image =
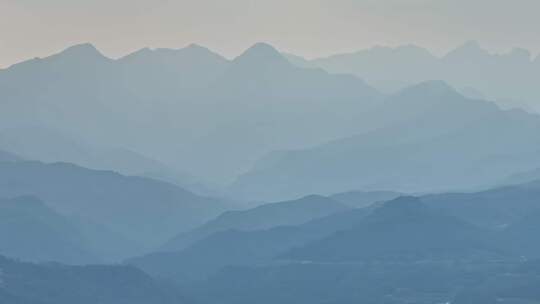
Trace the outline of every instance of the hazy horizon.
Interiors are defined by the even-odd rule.
[[[365,0],[357,1],[346,0],[332,1],[325,0],[309,1],[274,1],[267,3],[246,0],[197,2],[192,0],[173,1],[163,0],[116,1],[112,3],[105,1],[70,1],[58,0],[48,1],[47,5],[34,0],[1,0],[0,5],[0,69],[18,62],[55,53],[75,44],[90,42],[106,55],[115,58],[145,47],[160,48],[179,48],[194,43],[203,45],[229,58],[234,57],[253,44],[262,41],[271,44],[282,51],[312,58],[353,51],[378,45],[393,46],[412,44],[422,46],[439,56],[465,41],[476,40],[490,52],[503,53],[517,47],[528,49],[535,58],[540,51],[540,46],[535,31],[540,25],[535,13],[540,7],[540,3],[531,0],[507,1],[489,1],[485,0],[467,1],[432,0],[382,1]],[[519,22],[508,22],[504,20],[519,20]]]
[[[255,41],[236,53],[232,54],[226,54],[218,51],[204,44],[193,42],[177,47],[143,46],[143,47],[114,55],[107,53],[98,45],[89,41],[76,43],[67,45],[51,53],[46,53],[22,59],[18,61],[0,67],[0,69],[6,69],[13,65],[37,58],[44,58],[58,54],[74,46],[87,45],[91,45],[101,54],[107,58],[117,60],[143,49],[147,49],[156,50],[163,49],[180,50],[194,45],[206,48],[211,51],[229,60],[232,60],[237,57],[250,48],[260,43],[268,44],[283,54],[298,56],[307,60],[314,60],[328,58],[337,55],[351,54],[366,50],[381,48],[397,49],[403,47],[414,46],[425,50],[437,58],[442,58],[454,50],[469,43],[475,43],[483,50],[492,55],[502,55],[509,54],[515,50],[522,50],[529,52],[531,60],[533,61],[540,57],[540,53],[533,53],[531,50],[519,47],[513,47],[506,50],[502,50],[490,49],[484,46],[481,41],[473,39],[464,41],[453,46],[444,51],[436,52],[422,45],[410,43],[406,43],[393,45],[377,44],[349,51],[337,52],[331,52],[327,54],[312,57],[297,53],[289,52],[280,48],[275,45],[265,41]]]
[[[348,304],[352,303],[391,304],[540,304],[540,38],[540,0],[23,0],[0,0],[0,304]]]

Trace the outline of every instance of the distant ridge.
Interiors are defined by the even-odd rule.
[[[340,262],[366,260],[392,260],[401,261],[411,259],[427,260],[432,259],[467,259],[473,256],[485,254],[496,258],[500,253],[498,248],[492,244],[494,240],[490,233],[454,218],[439,214],[433,211],[417,198],[411,197],[401,197],[394,200],[387,202],[375,210],[356,226],[350,230],[336,233],[324,239],[311,243],[300,249],[294,249],[283,258],[291,258],[299,260]]]
[[[350,209],[351,208],[338,201],[326,197],[315,195],[311,195],[296,200],[272,203],[266,204],[246,210],[232,211],[228,211],[199,227],[186,233],[183,233],[170,240],[162,249],[164,251],[178,251],[185,248],[199,240],[205,238],[214,233],[231,230],[246,231],[263,230],[281,226],[289,226],[302,224],[306,222]]]
[[[428,81],[405,89],[384,99],[379,106],[356,122],[363,126],[364,132],[307,149],[280,151],[268,166],[262,164],[239,178],[231,187],[231,192],[249,196],[255,193],[259,197],[268,195],[267,199],[282,199],[288,195],[292,197],[317,189],[318,193],[324,195],[358,189],[369,191],[384,189],[407,193],[422,192],[436,192],[467,188],[484,187],[499,181],[513,172],[520,172],[540,163],[536,153],[540,148],[540,142],[528,138],[540,130],[540,116],[520,111],[507,111],[501,109],[491,102],[466,98],[444,82],[438,81]],[[496,159],[505,163],[505,167],[489,164]]]
[[[443,55],[437,56],[425,49],[414,45],[406,45],[394,47],[384,47],[378,46],[349,53],[337,54],[311,60],[300,60],[296,57],[288,55],[292,62],[301,66],[319,67],[334,73],[352,73],[384,92],[391,93],[416,83],[434,79],[442,79],[458,89],[473,88],[488,99],[493,100],[505,108],[522,107],[536,111],[540,111],[537,101],[540,95],[535,88],[536,84],[532,79],[540,78],[540,67],[538,57],[534,58],[529,50],[514,48],[508,52],[498,53],[491,52],[483,48],[478,41],[470,40]]]
[[[0,119],[0,134],[6,130],[19,130],[31,125],[39,130],[48,130],[77,139],[81,146],[90,148],[78,155],[71,149],[64,152],[71,162],[94,168],[102,168],[103,161],[91,151],[130,151],[164,165],[168,174],[161,172],[152,176],[167,175],[194,176],[212,186],[206,188],[222,188],[239,174],[249,169],[257,159],[270,151],[309,146],[356,133],[355,124],[359,114],[374,106],[381,97],[380,93],[355,76],[330,74],[322,69],[299,68],[291,64],[273,47],[264,43],[259,42],[231,61],[200,45],[192,45],[179,49],[155,49],[145,48],[118,59],[105,58],[92,44],[76,45],[54,55],[37,60],[30,60],[0,72],[0,99],[6,100]],[[33,145],[34,139],[26,142],[15,141],[37,160],[49,160],[54,147]],[[145,173],[135,162],[125,172]],[[212,155],[218,149],[221,153],[219,159]],[[8,138],[22,138],[18,133]]]

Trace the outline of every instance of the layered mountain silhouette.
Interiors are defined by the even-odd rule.
[[[163,253],[133,261],[136,265],[157,276],[170,278],[183,282],[195,279],[195,283],[188,283],[190,293],[203,302],[248,303],[258,298],[263,303],[294,303],[298,301],[317,303],[337,302],[342,303],[411,303],[427,303],[475,299],[479,289],[482,296],[490,296],[489,290],[502,295],[519,299],[539,299],[533,293],[536,273],[528,266],[520,263],[518,258],[500,238],[503,233],[485,230],[452,216],[442,213],[415,197],[401,197],[394,200],[367,208],[349,210],[300,225],[248,232],[232,231],[217,233],[178,253]],[[496,277],[497,285],[489,283]],[[477,288],[488,284],[489,289]],[[522,267],[520,271],[514,271],[514,267]],[[177,265],[171,269],[165,265]]]
[[[197,192],[205,192],[197,178],[181,171],[171,169],[163,163],[146,156],[124,148],[111,148],[92,146],[64,132],[36,125],[23,126],[0,130],[0,145],[8,154],[16,154],[8,158],[12,160],[15,156],[29,160],[39,160],[45,162],[71,162],[89,168],[100,170],[112,170],[127,175],[147,176],[177,184]]]
[[[289,226],[302,224],[311,220],[324,217],[334,213],[338,213],[351,208],[337,201],[321,196],[311,195],[296,200],[265,204],[251,209],[238,211],[227,211],[216,218],[195,229],[177,236],[170,241],[164,246],[163,250],[170,251],[175,251],[183,249],[195,242],[217,232],[231,230],[245,231],[262,230],[268,229],[279,226]]]
[[[0,254],[14,258],[30,261],[61,261],[76,264],[98,262],[99,258],[93,254],[85,242],[85,237],[78,227],[67,218],[50,209],[41,201],[33,197],[19,197],[11,199],[0,199]]]
[[[393,260],[397,261],[443,259],[469,259],[485,255],[495,258],[501,254],[493,242],[489,233],[463,221],[434,212],[418,199],[413,197],[402,197],[386,203],[377,209],[352,229],[336,233],[324,239],[309,244],[301,248],[293,250],[283,257],[300,260],[327,262],[340,262],[370,260]]]
[[[434,79],[441,79],[460,89],[471,91],[471,88],[490,99],[497,100],[499,104],[505,107],[524,107],[538,110],[536,102],[540,96],[535,89],[540,72],[539,58],[534,59],[529,51],[523,49],[515,48],[507,53],[495,54],[484,49],[475,41],[469,41],[442,56],[435,56],[426,49],[413,45],[406,45],[395,47],[386,47],[378,46],[346,54],[339,54],[312,60],[305,60],[297,56],[287,56],[291,62],[300,66],[319,67],[331,72],[348,73],[355,74],[381,90],[386,91],[394,91],[421,82]]]
[[[287,151],[272,154],[270,159],[263,159],[260,165],[238,179],[230,191],[249,197],[255,196],[277,199],[307,192],[325,194],[359,189],[370,190],[390,189],[408,193],[440,191],[459,189],[473,189],[495,184],[508,175],[534,167],[540,162],[537,152],[540,148],[540,142],[533,137],[540,129],[540,117],[520,110],[503,111],[492,103],[465,98],[443,82],[433,81],[408,88],[388,98],[375,110],[367,114],[359,123],[366,131],[355,136],[331,142],[311,148]]]
[[[77,45],[50,57],[30,60],[0,71],[0,98],[5,101],[1,117],[0,134],[16,129],[34,127],[77,139],[78,143],[91,151],[129,151],[160,163],[175,172],[199,175],[205,180],[223,182],[246,170],[259,158],[271,150],[302,147],[356,133],[355,121],[359,113],[374,105],[381,94],[354,76],[332,75],[320,69],[303,69],[291,64],[271,46],[260,42],[233,60],[228,60],[200,46],[192,45],[182,49],[143,49],[116,60],[106,58],[90,44]],[[71,157],[53,161],[70,161],[92,168],[103,168],[104,163],[81,154],[63,152]],[[21,152],[34,152],[30,159],[50,161],[37,150],[26,146]],[[127,169],[139,169],[136,163],[130,163]],[[220,150],[220,158],[212,154],[215,150]]]
[[[391,200],[403,195],[403,194],[395,192],[389,191],[347,191],[349,192],[337,193],[330,196],[333,199],[348,205],[355,208],[359,208],[368,207],[375,203]]]
[[[526,217],[536,213],[540,212],[540,204],[537,203],[540,196],[540,181],[500,187],[473,193],[446,193],[422,196],[422,201],[438,211],[454,216],[473,224],[492,230],[500,230],[522,220]]]
[[[75,219],[90,236],[94,235],[95,249],[108,258],[116,259],[160,245],[181,231],[190,229],[217,215],[226,208],[226,204],[219,200],[198,196],[174,185],[146,178],[125,176],[109,171],[92,170],[66,163],[45,164],[38,162],[2,162],[0,166],[0,197],[13,197],[23,195],[32,195],[38,197],[57,212]]]
[[[211,275],[229,266],[269,265],[287,258],[299,251],[307,254],[318,252],[310,246],[315,246],[323,252],[335,254],[354,254],[355,248],[368,254],[373,250],[388,250],[396,256],[387,255],[386,259],[463,259],[474,258],[497,259],[507,255],[511,260],[518,256],[531,255],[537,246],[530,238],[535,234],[523,227],[532,227],[536,216],[540,211],[538,187],[532,183],[521,185],[502,187],[474,193],[449,193],[423,196],[419,198],[405,197],[386,202],[375,199],[367,208],[349,209],[337,212],[299,224],[284,223],[272,229],[266,220],[259,227],[250,220],[247,228],[245,222],[261,210],[290,207],[290,202],[271,204],[243,212],[234,212],[235,216],[221,215],[224,219],[213,221],[174,239],[170,244],[179,247],[164,247],[171,252],[158,252],[134,259],[128,262],[154,275],[182,281],[198,279]],[[366,192],[336,194],[332,197],[343,196],[354,205],[354,197],[361,199],[359,205],[365,204]],[[350,239],[331,245],[324,243],[325,238],[333,239],[345,235]],[[355,237],[365,235],[369,242],[365,250]],[[464,252],[454,252],[445,246],[464,249]],[[295,204],[309,209],[309,200],[305,199],[305,204]],[[384,258],[383,254],[378,255],[372,254],[369,259]],[[441,246],[437,252],[430,252],[431,246]],[[216,226],[226,219],[227,226]],[[379,244],[382,248],[376,249],[372,244]],[[391,246],[403,246],[400,251]],[[415,247],[416,253],[406,251]],[[395,194],[382,192],[383,196]],[[377,229],[381,229],[381,235],[376,234]],[[271,215],[277,212],[264,212]]]
[[[257,43],[231,61],[198,44],[179,49],[142,49],[118,59],[107,58],[90,44],[76,45],[54,55],[22,62],[0,72],[0,303],[18,304],[237,303],[394,303],[537,303],[540,249],[536,237],[540,231],[540,138],[540,117],[527,108],[538,97],[539,61],[520,48],[506,54],[491,54],[472,41],[440,57],[413,45],[394,48],[378,47],[354,53],[310,60],[282,53],[267,43]],[[124,263],[120,265],[88,265],[96,263]],[[525,104],[524,109],[507,109]]]
[[[184,247],[177,251],[158,252],[126,261],[157,277],[166,278],[181,282],[205,279],[230,266],[250,266],[274,264],[279,256],[294,248],[328,236],[338,231],[352,228],[371,212],[370,207],[360,209],[346,209],[332,214],[295,225],[289,224],[255,230],[230,229],[217,231],[211,234],[202,235],[197,233],[190,239],[190,243],[183,242]],[[282,210],[285,203],[279,203]],[[308,204],[301,204],[308,209]],[[179,239],[174,239],[176,245]],[[201,232],[208,232],[204,228]],[[276,206],[267,206],[271,209]]]

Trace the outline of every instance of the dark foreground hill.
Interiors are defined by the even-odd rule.
[[[299,225],[314,219],[319,218],[350,209],[351,208],[338,201],[326,197],[314,195],[310,195],[296,200],[272,203],[266,204],[246,210],[232,211],[225,212],[214,219],[197,228],[179,235],[168,242],[162,249],[166,251],[177,251],[187,247],[191,244],[212,234],[217,232],[229,230],[248,231],[268,229],[279,226],[284,226]]]
[[[0,254],[29,261],[60,261],[77,264],[95,262],[99,261],[98,257],[92,254],[82,232],[67,218],[56,213],[39,200],[32,197],[19,197],[12,199],[0,199]]]
[[[459,219],[435,212],[428,207],[417,198],[411,197],[402,197],[388,202],[376,209],[368,216],[351,229],[338,232],[324,239],[310,243],[283,256],[285,258],[303,261],[330,262],[373,261],[379,260],[404,261],[456,260],[467,260],[479,258],[485,260],[496,259],[506,256],[496,247],[494,236],[489,231],[485,231]]]
[[[96,252],[107,259],[119,259],[160,245],[178,233],[194,227],[215,216],[225,209],[225,204],[219,200],[198,196],[174,185],[146,178],[125,176],[109,171],[92,170],[66,163],[45,164],[40,162],[0,162],[0,197],[14,197],[24,195],[30,195],[40,198],[50,208],[62,215],[69,217],[79,224]]]
[[[0,303],[11,304],[97,304],[169,304],[188,303],[173,290],[161,284],[135,268],[124,266],[67,266],[59,264],[35,264],[19,262],[0,256]]]
[[[335,213],[325,217],[312,220],[306,223],[294,226],[281,226],[267,229],[247,231],[231,230],[216,232],[196,241],[186,248],[173,252],[157,252],[141,257],[128,260],[127,263],[134,265],[155,276],[184,282],[208,277],[229,266],[249,266],[271,264],[277,262],[276,258],[293,248],[301,246],[328,236],[338,231],[352,228],[370,213],[370,209],[364,208],[362,209],[353,209]]]

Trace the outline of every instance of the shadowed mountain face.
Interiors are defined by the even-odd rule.
[[[175,292],[157,282],[142,272],[132,267],[120,266],[66,266],[58,264],[36,264],[24,263],[8,259],[0,256],[0,302],[8,304],[69,304],[73,303],[90,304],[100,303],[107,304],[146,304],[151,303],[158,304],[181,303],[186,301]]]
[[[535,180],[540,166],[540,116],[521,110],[504,110],[483,97],[514,97],[522,101],[538,95],[538,76],[528,53],[518,50],[497,57],[487,53],[471,42],[438,59],[419,47],[382,48],[310,61],[283,55],[269,45],[259,42],[231,61],[197,44],[181,49],[143,49],[116,60],[105,57],[90,44],[76,45],[58,54],[17,64],[0,73],[0,304],[166,304],[170,303],[223,304],[330,304],[539,303],[538,286],[540,249],[536,238],[540,231],[540,182]],[[319,67],[362,75],[384,90],[406,87],[386,97],[353,74],[332,74]],[[196,194],[192,189],[242,200],[251,208],[236,210],[224,200]],[[66,266],[122,262],[130,266]]]
[[[282,226],[299,225],[314,219],[324,217],[334,213],[342,212],[350,208],[337,201],[321,196],[312,195],[297,200],[291,201],[272,203],[259,206],[251,209],[239,211],[227,211],[216,218],[193,230],[179,235],[174,238],[165,245],[162,249],[168,251],[174,251],[183,249],[195,242],[217,232],[229,230],[249,231],[269,229],[273,227]]]
[[[173,279],[178,282],[186,282],[203,279],[211,276],[229,266],[248,266],[272,264],[276,262],[276,258],[291,249],[328,236],[338,231],[352,228],[370,213],[370,209],[364,208],[362,209],[348,209],[338,212],[297,225],[286,225],[256,230],[245,230],[237,229],[223,230],[202,236],[199,232],[195,234],[196,239],[192,238],[190,245],[175,252],[158,252],[128,260],[127,263],[134,265],[157,277]]]
[[[262,210],[279,208],[288,211],[293,204],[289,202],[270,204],[243,212],[226,213],[214,221],[176,238],[169,244],[182,245],[182,247],[167,247],[171,252],[158,252],[130,260],[130,263],[156,276],[171,278],[178,281],[188,281],[209,276],[228,266],[243,266],[266,265],[287,259],[313,260],[322,259],[325,264],[330,259],[337,263],[379,259],[408,261],[418,259],[432,259],[436,260],[455,259],[490,260],[508,257],[512,260],[516,256],[536,256],[538,249],[531,237],[535,235],[535,214],[540,212],[538,186],[532,183],[518,186],[505,187],[474,193],[463,193],[428,195],[419,198],[399,198],[386,203],[382,202],[370,204],[368,208],[350,209],[338,212],[300,224],[270,228],[268,222],[263,221],[260,226],[250,220],[246,223],[246,219],[251,219]],[[352,204],[361,204],[366,197],[366,193],[347,193],[343,196]],[[301,200],[307,202],[296,206],[310,207],[308,197]],[[294,254],[306,254],[302,258]],[[220,221],[228,226],[219,226]],[[278,213],[267,211],[269,215]],[[307,209],[302,213],[309,213]]]
[[[516,49],[504,54],[491,54],[474,41],[469,41],[441,57],[435,56],[425,49],[412,45],[399,46],[395,48],[385,47],[376,47],[347,54],[339,54],[324,58],[307,61],[297,57],[289,56],[291,62],[301,66],[319,67],[331,72],[355,74],[383,91],[395,91],[416,83],[434,79],[441,79],[460,89],[474,88],[488,98],[498,100],[499,104],[505,107],[514,107],[521,106],[538,110],[537,101],[540,97],[536,88],[538,84],[537,80],[540,76],[540,67],[537,63],[538,59],[534,60],[528,50]]]
[[[360,122],[367,131],[356,136],[334,141],[308,149],[287,151],[274,154],[271,160],[265,160],[248,173],[240,177],[232,187],[231,192],[250,197],[281,198],[307,192],[324,194],[348,191],[352,189],[391,189],[408,193],[442,191],[453,189],[472,189],[494,184],[510,174],[523,171],[540,163],[540,143],[533,134],[540,132],[540,117],[517,110],[503,111],[490,102],[467,99],[442,82],[428,82],[407,89],[389,98]]]
[[[438,211],[460,218],[466,221],[489,229],[500,230],[519,221],[532,214],[540,212],[540,181],[523,184],[501,187],[473,193],[446,193],[422,196],[422,201]]]
[[[290,259],[324,262],[340,262],[370,260],[388,260],[405,261],[409,260],[472,259],[486,256],[496,258],[501,254],[495,246],[490,233],[460,220],[433,212],[417,198],[409,197],[402,197],[386,203],[367,217],[352,229],[340,232],[292,251],[283,256]]]
[[[9,162],[21,160],[22,159],[14,154],[8,152],[2,151],[0,149],[0,162]]]
[[[303,69],[290,64],[282,55],[270,46],[262,43],[254,46],[237,58],[230,61],[202,47],[194,45],[178,50],[164,49],[144,49],[117,60],[112,60],[103,56],[92,46],[87,44],[74,46],[61,53],[46,58],[30,60],[0,71],[0,99],[4,100],[0,126],[0,134],[5,133],[8,138],[21,138],[13,131],[31,127],[61,134],[63,138],[76,138],[81,149],[59,149],[69,158],[52,161],[71,161],[93,168],[103,168],[108,158],[96,156],[96,151],[129,151],[160,163],[174,172],[195,172],[206,180],[223,182],[246,170],[260,157],[272,150],[303,147],[356,133],[355,121],[359,114],[375,104],[381,94],[353,76],[333,75],[319,69]],[[50,148],[3,141],[0,135],[0,147],[16,147],[10,150],[37,160],[50,161]],[[125,172],[142,171],[135,161],[126,165]],[[217,150],[221,151],[218,159],[213,153]]]
[[[225,206],[222,202],[210,198],[200,197],[171,184],[140,177],[128,177],[108,171],[94,171],[66,163],[46,164],[35,162],[0,162],[0,197],[12,197],[22,195],[33,195],[43,199],[45,203],[59,213],[76,219],[88,233],[95,233],[101,240],[117,234],[124,242],[109,243],[113,248],[101,248],[102,250],[116,252],[114,258],[136,253],[122,250],[123,243],[133,242],[143,249],[148,249],[161,244],[179,232],[194,227],[224,210]],[[96,225],[102,227],[97,230]],[[114,245],[119,247],[114,250]]]
[[[203,303],[249,303],[258,299],[264,303],[295,303],[299,301],[313,303],[437,303],[456,302],[489,296],[491,291],[503,297],[534,301],[539,296],[533,292],[537,274],[531,266],[520,263],[510,242],[504,240],[504,234],[485,230],[434,209],[413,197],[402,197],[367,209],[354,209],[335,214],[300,225],[247,232],[229,231],[214,234],[177,253],[160,253],[130,261],[156,276],[170,278],[184,284],[184,290]]]
[[[76,264],[94,262],[99,262],[98,258],[92,254],[85,241],[85,237],[71,221],[50,209],[37,199],[32,197],[20,197],[12,199],[0,199],[0,254],[11,257],[31,261],[59,261]]]

